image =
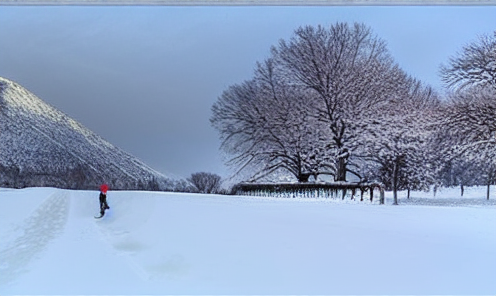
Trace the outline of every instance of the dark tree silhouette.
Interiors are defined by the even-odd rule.
[[[220,190],[221,180],[220,176],[212,173],[202,172],[193,173],[188,180],[197,188],[200,193],[207,193],[205,194],[218,193]]]

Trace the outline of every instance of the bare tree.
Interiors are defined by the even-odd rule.
[[[317,112],[320,120],[326,123],[329,133],[329,143],[337,151],[335,160],[336,172],[335,181],[346,181],[346,173],[351,171],[348,166],[351,154],[356,150],[359,145],[356,140],[360,119],[366,117],[377,110],[381,104],[387,101],[398,85],[398,81],[404,74],[394,63],[387,50],[385,42],[373,35],[371,29],[362,24],[355,23],[352,27],[346,23],[338,23],[327,29],[320,26],[316,28],[309,26],[297,29],[294,36],[288,42],[281,40],[278,47],[273,47],[272,52],[292,81],[304,88],[313,90],[319,100],[319,104]]]
[[[482,36],[476,41],[464,47],[462,51],[455,56],[450,58],[448,65],[441,65],[441,75],[442,81],[446,84],[448,88],[459,90],[474,86],[488,86],[496,90],[496,30],[492,36]]]
[[[193,173],[188,180],[197,188],[200,193],[210,194],[213,193],[218,193],[220,189],[221,183],[221,176],[211,173],[203,172]]]

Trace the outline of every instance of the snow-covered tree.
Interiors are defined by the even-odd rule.
[[[488,184],[487,198],[489,199],[489,185],[495,183],[496,170],[496,30],[492,36],[482,36],[476,41],[464,47],[461,52],[449,59],[449,65],[441,65],[441,76],[443,81],[451,91],[450,100],[446,105],[441,119],[437,138],[443,153],[441,169],[443,180],[448,179],[449,183],[459,183],[463,191],[463,185]]]
[[[403,73],[394,63],[386,48],[386,43],[374,35],[369,27],[361,24],[336,23],[328,29],[321,26],[316,27],[308,26],[297,29],[294,35],[289,41],[281,40],[278,46],[272,48],[272,54],[291,82],[303,88],[312,90],[316,95],[318,101],[317,108],[317,114],[320,120],[326,124],[329,134],[328,143],[336,152],[335,162],[336,172],[334,176],[336,181],[346,181],[346,173],[350,171],[351,156],[359,145],[356,140],[361,126],[360,121],[376,111],[390,97],[391,93],[398,85]]]
[[[492,36],[482,36],[476,41],[464,47],[462,51],[455,56],[450,58],[448,65],[441,65],[441,78],[448,88],[459,90],[476,86],[482,86],[496,89],[496,30]]]
[[[442,139],[444,143],[444,147],[443,152],[445,156],[445,163],[450,164],[455,161],[463,163],[472,170],[477,170],[480,174],[485,176],[484,180],[488,187],[495,182],[496,172],[496,89],[489,86],[474,86],[470,88],[458,91],[452,95],[451,100],[445,108],[443,116],[438,134],[438,138]],[[489,192],[487,197],[489,200]]]
[[[425,102],[433,97],[431,90],[412,79],[396,65],[386,48],[385,42],[373,35],[371,29],[362,24],[337,23],[329,28],[307,26],[299,28],[289,41],[282,40],[271,50],[272,56],[263,63],[259,63],[253,79],[228,87],[212,107],[213,115],[210,121],[220,134],[224,151],[233,156],[228,163],[240,171],[250,168],[253,172],[251,180],[258,180],[276,172],[287,171],[300,182],[307,182],[309,177],[324,174],[332,175],[335,181],[346,181],[347,173],[351,173],[362,179],[364,172],[377,172],[369,162],[381,163],[382,169],[391,169],[398,165],[394,179],[398,188],[400,179],[408,188],[416,189],[424,186],[426,177],[415,172],[409,173],[414,167],[413,163],[423,161],[422,155],[416,156],[417,151],[426,140],[427,134],[422,134],[419,119],[414,117],[426,114]],[[409,133],[407,128],[417,128],[417,132]],[[373,139],[365,139],[365,134],[374,135]],[[372,142],[379,150],[368,147]],[[398,156],[390,152],[400,149]],[[387,148],[381,153],[381,145]],[[393,160],[385,159],[393,155]],[[388,182],[394,177],[389,175]],[[373,153],[381,155],[372,157]]]
[[[419,190],[426,189],[433,182],[434,176],[431,165],[433,157],[429,140],[433,132],[432,123],[433,115],[439,104],[438,98],[431,88],[424,85],[419,81],[406,77],[402,87],[402,91],[398,92],[380,112],[371,118],[360,137],[364,144],[358,151],[367,162],[362,168],[364,177],[382,182],[386,187],[393,191],[394,204],[397,204],[397,190]]]

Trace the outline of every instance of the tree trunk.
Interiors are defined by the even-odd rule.
[[[339,158],[338,161],[338,165],[336,174],[335,181],[346,181],[346,159],[344,158]]]
[[[410,188],[408,188],[407,191],[407,199],[410,199]]]
[[[397,193],[397,189],[395,185],[393,188],[393,194],[394,200],[393,205],[398,205]]]
[[[308,182],[310,175],[311,174],[300,173],[298,177],[298,182],[303,183],[304,183]]]
[[[380,188],[380,204],[384,204],[385,202],[384,190],[381,186]]]
[[[461,190],[461,197],[463,197],[464,193],[464,188],[463,184],[460,184]]]
[[[488,182],[487,189],[487,200],[489,200],[490,192],[490,182]]]
[[[398,165],[396,161],[394,163],[392,180],[392,184],[393,194],[394,200],[393,205],[398,205],[397,192],[398,174]]]

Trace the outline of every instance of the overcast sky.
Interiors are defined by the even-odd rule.
[[[187,178],[194,172],[205,171],[227,176],[228,171],[223,164],[218,133],[210,126],[211,106],[228,86],[251,78],[257,61],[262,61],[269,56],[271,46],[277,44],[280,39],[288,39],[296,28],[303,25],[330,25],[336,22],[362,22],[371,27],[378,36],[386,41],[394,58],[406,72],[442,91],[438,73],[439,65],[481,34],[492,34],[496,29],[496,6],[388,6],[384,7],[346,6],[281,7],[251,6],[215,7],[201,6],[0,6],[0,76],[16,81],[46,102],[67,114],[118,147],[134,155],[161,172]]]

